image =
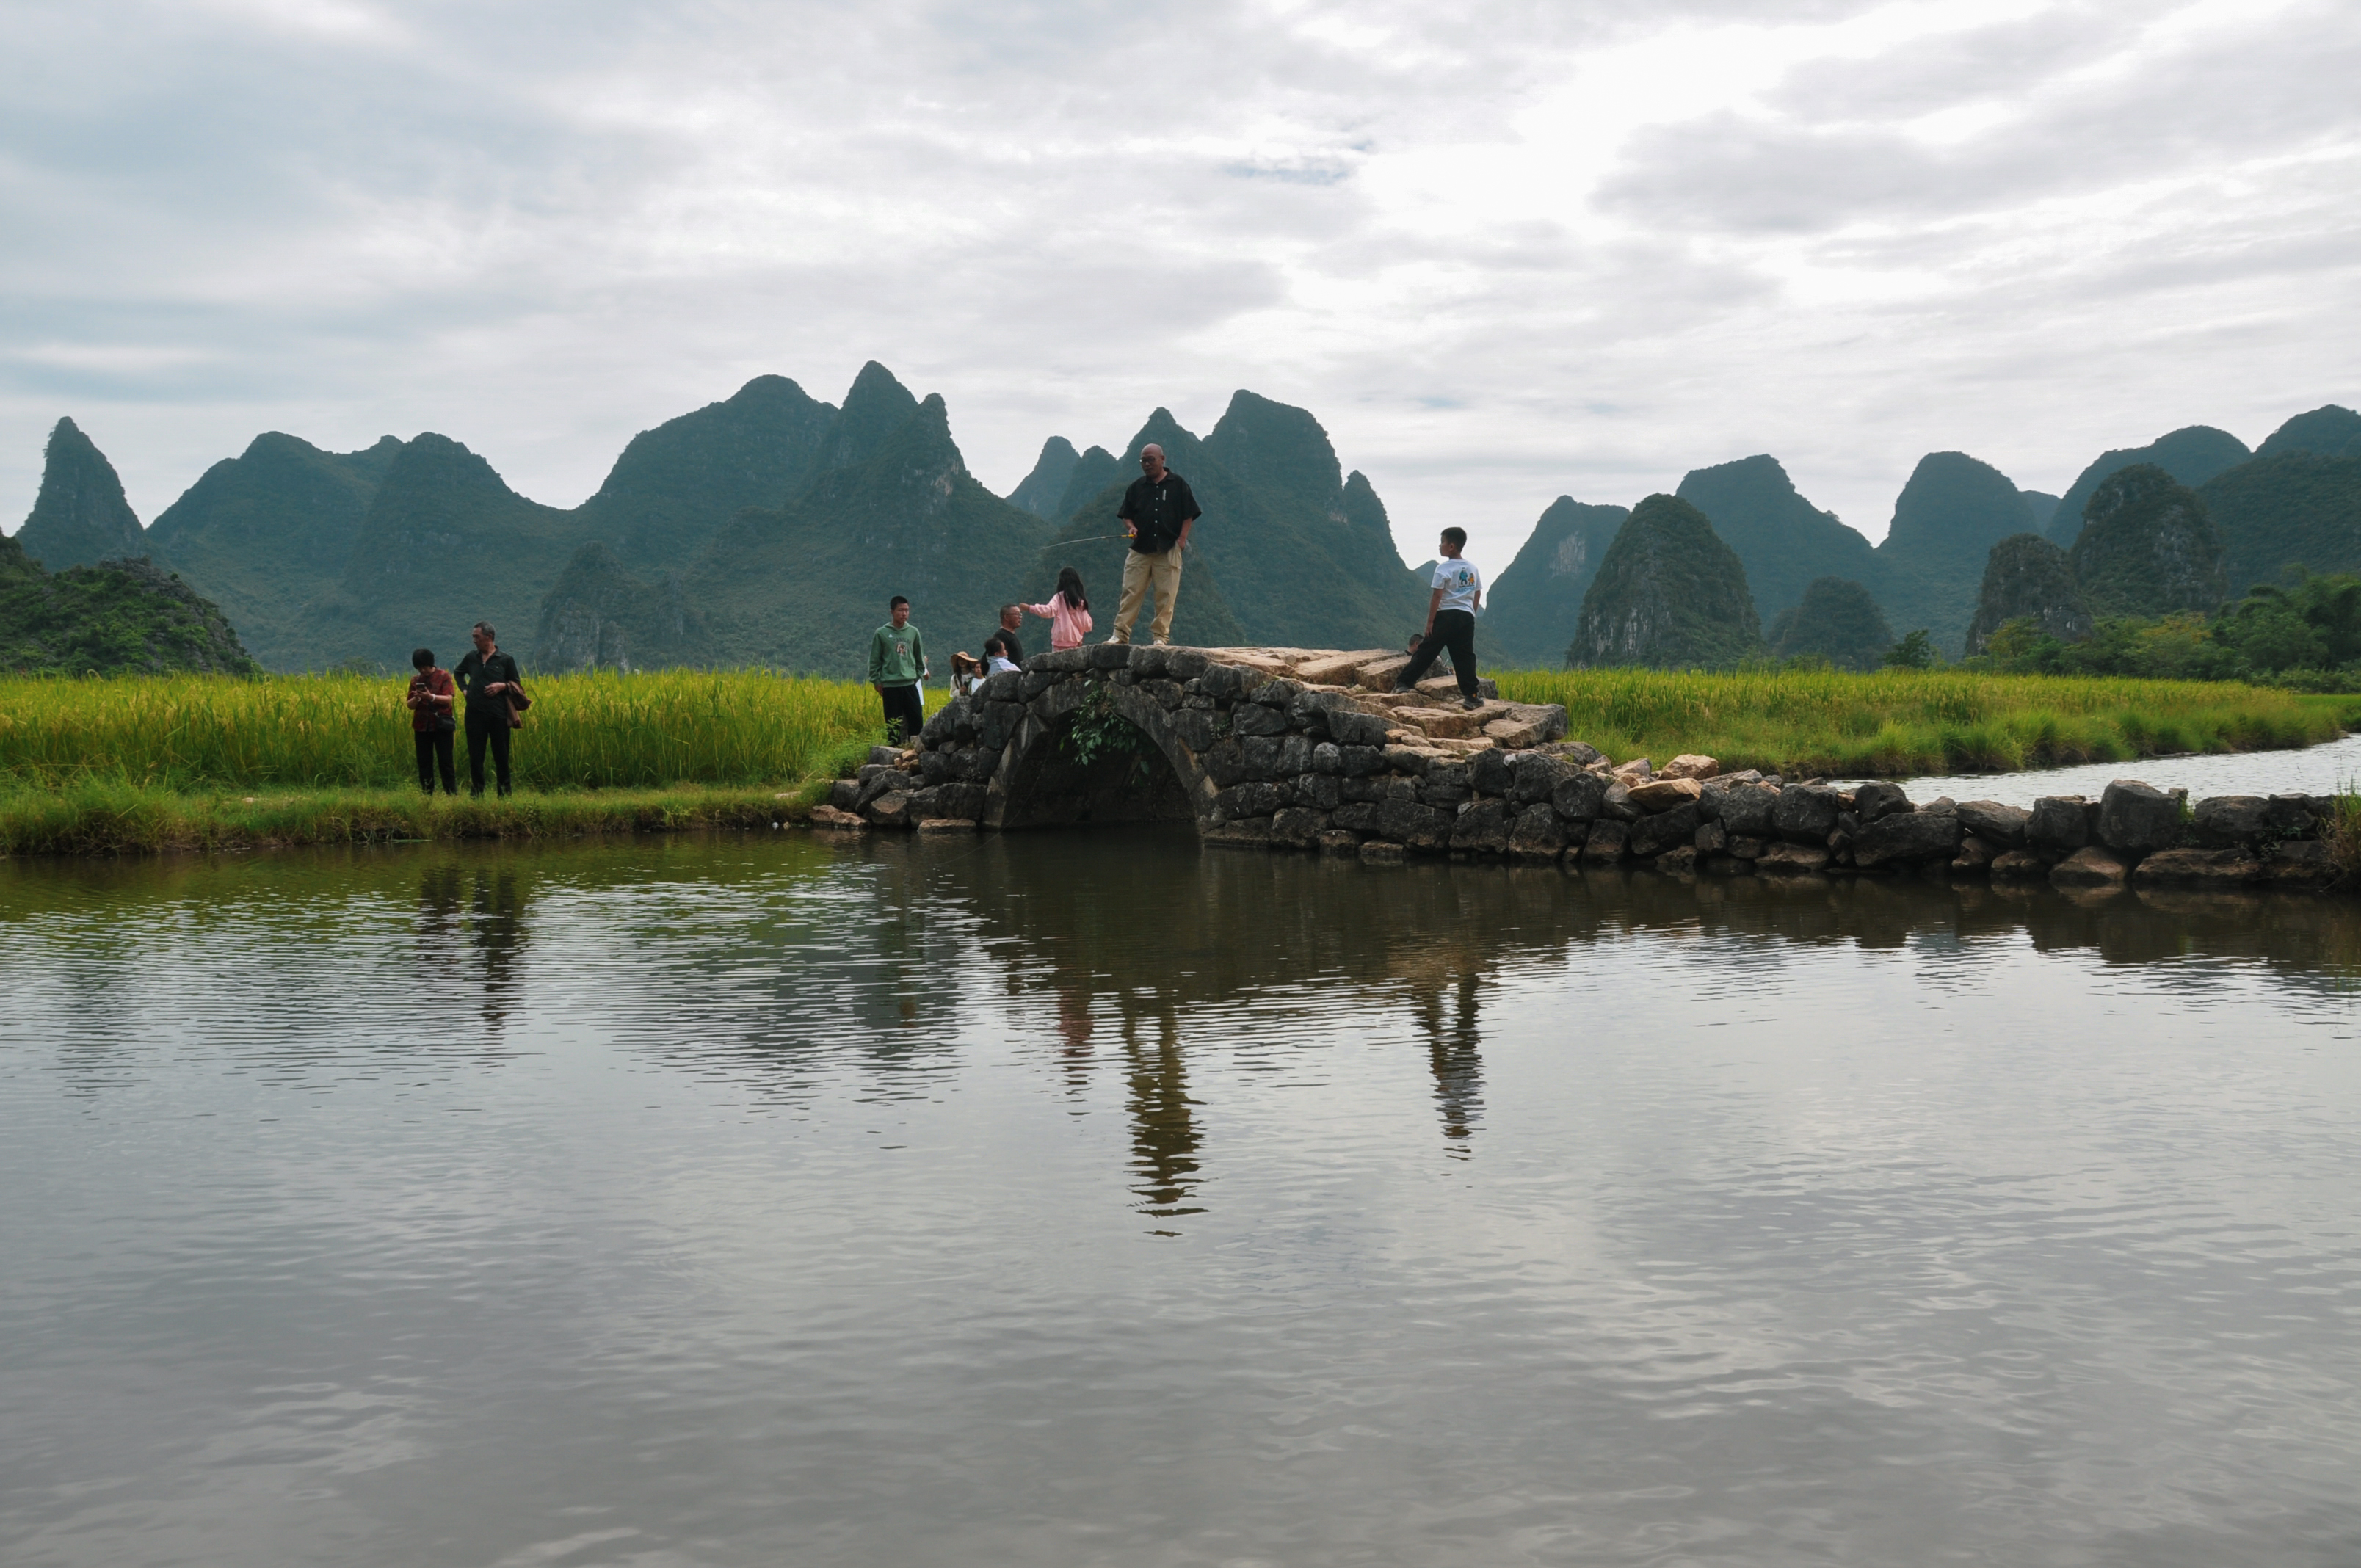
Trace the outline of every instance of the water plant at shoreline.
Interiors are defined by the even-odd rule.
[[[1952,670],[1684,672],[1614,669],[1498,673],[1501,696],[1514,701],[1561,704],[1568,710],[1568,733],[1619,758],[1708,753],[1728,768],[1864,776],[1992,771],[2185,753],[2289,749],[2329,740],[2361,724],[2361,696],[2319,696],[2229,683],[1994,674]]]
[[[53,788],[93,780],[181,790],[231,786],[315,789],[415,787],[404,680],[360,674],[241,678],[194,675],[89,678],[0,677],[0,778]],[[603,671],[526,678],[536,701],[515,751],[519,784],[529,790],[648,788],[687,783],[717,784],[790,784],[831,773],[845,758],[884,739],[876,696],[863,685],[748,671],[672,670],[625,674]]]

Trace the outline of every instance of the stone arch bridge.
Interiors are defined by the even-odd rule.
[[[1562,707],[1502,702],[1489,681],[1479,683],[1479,706],[1466,707],[1450,675],[1432,678],[1410,694],[1391,690],[1408,658],[1383,651],[1149,647],[1104,643],[1036,655],[935,713],[913,747],[876,749],[853,778],[839,781],[818,819],[839,825],[995,829],[1142,820],[1189,820],[1209,839],[1344,850],[1390,831],[1421,847],[1445,847],[1463,805],[1477,797],[1477,773],[1507,769],[1512,758],[1562,740],[1567,720]]]
[[[1464,707],[1448,676],[1400,695],[1390,689],[1407,659],[1380,651],[1146,648],[1104,644],[1038,655],[936,713],[912,745],[879,749],[813,813],[815,826],[976,830],[1117,821],[1190,820],[1208,840],[1358,853],[1378,861],[1434,850],[1718,875],[1929,874],[2110,889],[2125,884],[2319,888],[2345,883],[2339,835],[2352,830],[2337,799],[2294,795],[2202,799],[2118,779],[2099,798],[2045,796],[2028,809],[1987,801],[1914,803],[1892,783],[1839,784],[1747,771],[1724,776],[1712,758],[1682,755],[1658,772],[1645,757],[1616,765],[1589,746],[1565,738],[1563,708],[1502,702],[1486,683],[1477,707]]]

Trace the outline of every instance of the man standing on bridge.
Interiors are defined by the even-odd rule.
[[[1182,566],[1181,554],[1200,510],[1186,479],[1167,468],[1162,447],[1152,444],[1144,447],[1139,459],[1143,475],[1127,488],[1119,513],[1131,541],[1125,565],[1119,605],[1110,641],[1129,644],[1144,595],[1152,587],[1157,601],[1149,632],[1154,645],[1168,644]]]

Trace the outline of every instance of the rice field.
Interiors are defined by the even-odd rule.
[[[201,675],[85,678],[0,677],[0,781],[52,789],[96,782],[180,791],[228,787],[320,789],[416,787],[405,678],[330,674],[241,678]],[[529,679],[533,704],[515,739],[514,762],[519,785],[534,791],[793,784],[825,773],[884,735],[877,698],[866,685],[752,671],[592,672]]]
[[[417,792],[404,681],[368,676],[0,677],[0,852],[90,852],[461,837],[535,837],[700,826],[756,826],[803,816],[830,776],[884,736],[876,697],[864,685],[739,671],[552,674],[531,683],[535,700],[514,751],[520,794],[510,801],[424,801]],[[1637,671],[1499,673],[1504,696],[1566,706],[1571,733],[1620,759],[1703,751],[1725,764],[1799,773],[1892,776],[2311,745],[2361,726],[2361,697],[2312,696],[2234,685],[1925,672],[1691,673]],[[2361,826],[2345,847],[2361,865]]]
[[[2361,724],[2361,696],[2313,696],[2235,684],[1937,672],[1680,672],[1609,670],[1495,673],[1503,697],[1566,707],[1570,734],[1620,760],[1645,755],[1660,761],[1686,751],[1712,755],[1727,769],[1755,767],[1789,773],[1894,777],[1929,773],[1989,772],[2169,754],[2287,749],[2329,740]]]

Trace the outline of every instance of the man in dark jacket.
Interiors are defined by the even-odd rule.
[[[1152,587],[1157,605],[1150,628],[1152,643],[1162,646],[1169,641],[1185,548],[1199,509],[1186,479],[1167,468],[1163,450],[1151,443],[1141,452],[1142,477],[1128,487],[1119,514],[1132,538],[1125,565],[1119,606],[1110,641],[1129,644],[1144,596]]]
[[[1010,662],[1022,665],[1026,655],[1022,647],[1020,634],[1023,623],[1024,607],[1018,603],[1001,606],[999,625],[990,636],[998,636],[1004,644],[1005,655]]]
[[[471,632],[476,650],[465,657],[451,674],[466,696],[466,730],[471,778],[471,796],[480,797],[485,786],[485,753],[489,745],[495,763],[499,796],[507,797],[511,789],[511,696],[522,696],[521,672],[514,658],[498,650],[493,627],[479,620]]]

